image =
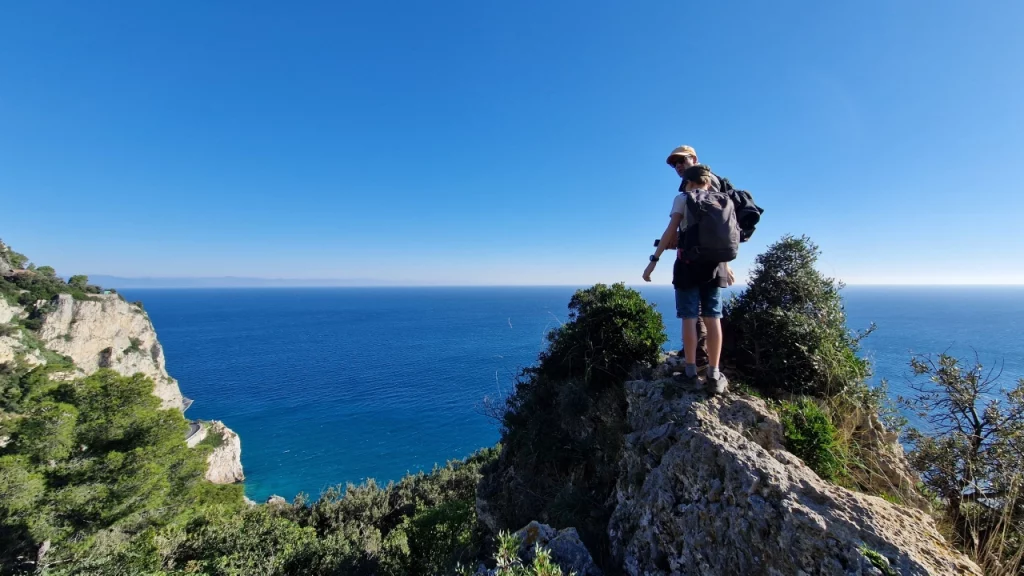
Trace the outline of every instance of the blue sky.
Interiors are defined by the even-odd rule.
[[[743,274],[760,250],[784,233],[809,234],[824,250],[821,269],[850,283],[1024,283],[1024,236],[1016,234],[1024,205],[1018,172],[1024,149],[1023,3],[1018,1],[710,2],[533,1],[465,2],[6,2],[0,13],[0,237],[58,272],[134,276],[251,276],[297,278],[365,278],[421,284],[580,284],[639,280],[653,239],[663,230],[678,180],[663,159],[682,142],[696,146],[702,161],[752,193],[766,211],[762,224],[734,266]],[[654,281],[669,283],[670,266],[661,266]]]

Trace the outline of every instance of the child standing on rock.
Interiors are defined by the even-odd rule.
[[[696,363],[698,335],[698,318],[702,318],[707,330],[708,367],[705,384],[709,392],[720,395],[727,390],[728,382],[720,370],[720,359],[722,347],[722,289],[733,283],[733,274],[727,262],[735,258],[739,242],[739,230],[731,200],[713,186],[713,176],[708,166],[696,164],[683,169],[684,190],[674,198],[670,216],[670,220],[643,275],[644,281],[651,282],[650,277],[667,246],[678,245],[673,271],[677,317],[682,318],[685,361],[684,385],[700,386]],[[709,218],[708,205],[714,217]]]

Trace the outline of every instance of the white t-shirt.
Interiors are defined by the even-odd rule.
[[[683,219],[680,222],[679,229],[684,231],[685,227],[686,205],[688,193],[684,192],[679,194],[674,198],[670,214],[670,218],[677,213],[682,215]]]
[[[674,198],[670,214],[670,218],[677,213],[683,215],[679,225],[679,230],[681,231],[685,230],[687,226],[686,221],[686,206],[688,195],[695,192],[704,191],[702,190],[692,190],[694,191],[680,193]]]

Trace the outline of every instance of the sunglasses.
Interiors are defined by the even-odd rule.
[[[673,160],[671,164],[672,167],[674,168],[680,164],[682,164],[685,160],[689,160],[691,161],[694,159],[690,156],[686,155],[684,156],[680,156],[678,160]]]

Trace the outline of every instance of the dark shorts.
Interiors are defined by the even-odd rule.
[[[710,318],[722,318],[722,305],[721,288],[713,284],[705,283],[700,286],[695,286],[688,288],[675,288],[675,298],[677,318],[688,319],[695,319],[699,317]]]

